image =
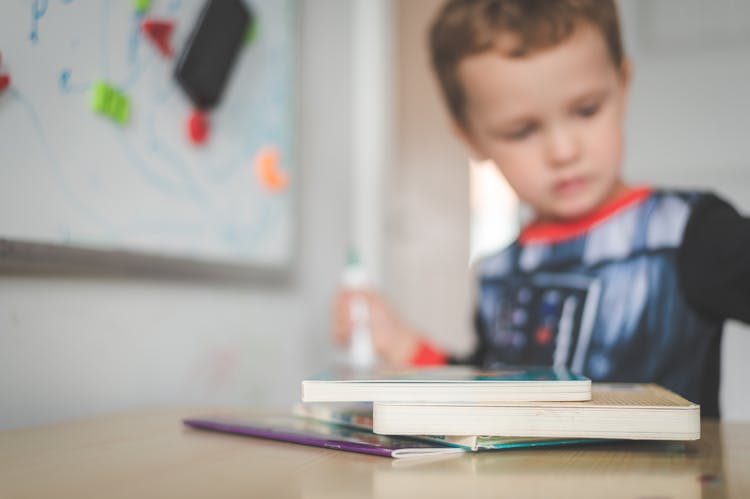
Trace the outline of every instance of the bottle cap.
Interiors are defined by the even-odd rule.
[[[350,248],[347,253],[347,261],[342,278],[343,283],[345,286],[354,288],[359,287],[366,287],[369,283],[369,279],[364,265],[363,265],[358,253],[355,248]]]

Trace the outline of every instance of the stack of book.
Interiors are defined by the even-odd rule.
[[[291,416],[192,418],[183,422],[195,427],[277,439],[331,448],[397,457],[417,456],[520,447],[556,445],[618,439],[661,440],[694,440],[700,438],[700,407],[655,384],[595,383],[564,368],[538,368],[510,367],[504,370],[486,371],[467,366],[444,366],[418,369],[377,369],[365,371],[340,366],[302,381],[302,403],[296,405]]]

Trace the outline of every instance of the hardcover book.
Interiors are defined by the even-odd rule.
[[[700,407],[672,392],[655,384],[603,384],[593,383],[591,401],[569,402],[518,402],[421,404],[412,402],[375,402],[373,408],[374,432],[381,434],[400,434],[498,435],[507,436],[663,440],[695,440],[700,438]]]
[[[302,382],[302,401],[307,402],[370,402],[379,401],[431,403],[440,403],[461,401],[467,403],[517,401],[586,401],[591,399],[591,381],[564,368],[526,367],[511,367],[501,370],[482,370],[468,366],[440,366],[427,368],[416,368],[359,370],[347,367],[340,367],[321,373]]]
[[[467,451],[476,451],[506,449],[521,447],[547,446],[599,442],[600,439],[569,438],[512,437],[500,436],[459,435],[418,435],[414,437],[427,442],[462,448]],[[300,416],[330,423],[349,426],[371,433],[373,429],[372,403],[302,403],[294,406],[293,413]]]

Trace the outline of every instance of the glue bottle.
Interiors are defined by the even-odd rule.
[[[375,364],[376,358],[372,342],[372,336],[369,307],[366,297],[354,293],[349,299],[348,306],[351,325],[349,349],[347,355],[349,364],[358,368],[368,368]],[[342,286],[349,291],[364,291],[370,283],[366,270],[356,251],[352,249],[348,252],[347,262],[342,277]]]

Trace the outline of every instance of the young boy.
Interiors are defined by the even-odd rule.
[[[490,368],[508,364],[565,365],[598,381],[657,382],[702,405],[704,416],[718,416],[721,326],[726,317],[750,322],[750,219],[742,218],[732,207],[713,195],[696,192],[674,192],[627,185],[621,177],[624,119],[630,79],[630,64],[623,54],[616,6],[609,0],[449,0],[438,15],[430,37],[433,65],[458,135],[477,159],[492,159],[523,202],[532,207],[535,217],[513,245],[479,263],[478,300],[475,321],[479,341],[473,357],[461,360]],[[377,294],[368,294],[375,349],[389,362],[421,364],[455,362],[407,324]],[[348,340],[347,294],[340,294],[336,311],[336,336],[342,343]]]

